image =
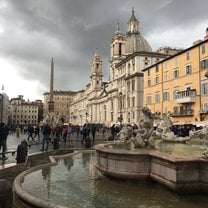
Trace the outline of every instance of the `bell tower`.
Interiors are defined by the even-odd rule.
[[[96,49],[93,59],[92,57],[91,66],[91,77],[90,75],[91,81],[91,85],[92,89],[97,89],[101,88],[102,84],[102,79],[103,75],[102,70],[102,61],[101,57],[98,53],[97,47]]]
[[[126,36],[121,33],[120,28],[119,21],[117,24],[116,31],[113,37],[111,42],[110,55],[110,78],[109,76],[110,81],[114,80],[115,76],[115,67],[113,67],[123,59],[126,57],[125,54]]]

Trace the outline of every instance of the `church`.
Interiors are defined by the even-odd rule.
[[[130,124],[137,123],[141,114],[141,110],[143,106],[143,85],[144,83],[142,70],[162,60],[170,55],[167,50],[157,52],[153,52],[151,47],[147,40],[142,35],[139,30],[139,22],[134,13],[134,9],[132,9],[132,13],[127,25],[127,30],[126,34],[123,34],[118,23],[115,33],[112,38],[110,45],[109,72],[109,80],[106,82],[103,81],[102,58],[97,49],[91,61],[90,82],[84,89],[78,92],[73,95],[73,100],[70,104],[70,123],[81,126],[85,123],[95,123],[110,126],[113,124]]]

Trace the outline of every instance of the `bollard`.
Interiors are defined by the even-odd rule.
[[[17,150],[17,156],[16,158],[17,164],[22,163],[23,163],[27,160],[26,159],[28,152],[28,145],[26,141],[22,141],[21,144],[18,145]]]
[[[91,139],[88,135],[88,137],[86,137],[85,142],[85,147],[87,148],[91,148]]]
[[[4,179],[0,179],[0,207],[5,208],[11,208],[13,207],[12,203],[13,205],[13,197],[12,186],[10,182]]]
[[[59,138],[55,137],[57,138],[54,138],[53,145],[53,149],[55,150],[59,149]]]

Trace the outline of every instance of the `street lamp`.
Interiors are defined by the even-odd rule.
[[[122,119],[123,121],[122,114],[122,92],[119,92],[119,96],[120,106],[120,120],[119,118],[120,122],[120,128],[122,125]]]

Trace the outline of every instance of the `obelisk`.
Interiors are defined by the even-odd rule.
[[[50,112],[54,112],[54,65],[53,58],[52,58],[51,62],[51,66],[50,81],[50,97],[48,103],[48,111]]]

